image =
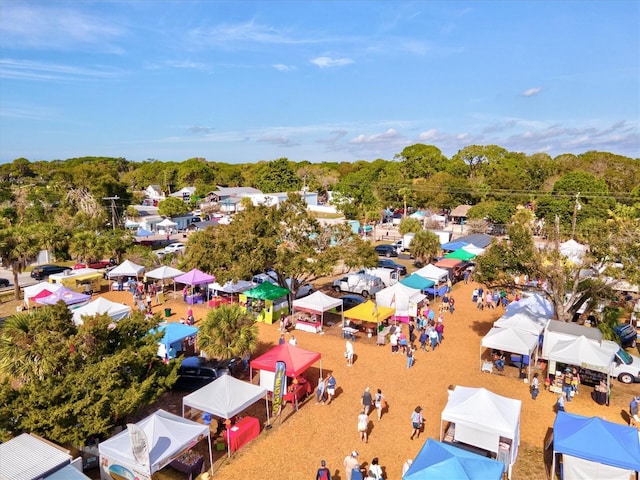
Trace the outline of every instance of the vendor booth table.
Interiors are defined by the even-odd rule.
[[[204,303],[203,302],[203,295],[201,294],[196,294],[192,295],[188,295],[184,298],[187,304],[191,305]]]
[[[311,333],[319,333],[322,329],[322,325],[321,321],[303,320],[301,319],[296,321],[295,329]]]
[[[296,379],[298,383],[293,383],[288,387],[287,392],[283,396],[283,400],[296,404],[300,400],[304,398],[312,393],[313,389],[310,383],[304,377],[298,376]]]
[[[172,461],[171,460],[170,466],[174,469],[183,473],[186,473],[188,480],[191,480],[196,477],[204,471],[204,459],[202,455],[192,454],[187,454],[179,457]]]
[[[250,441],[258,436],[260,432],[260,423],[257,418],[246,416],[228,429],[225,435],[225,439],[230,450],[234,452],[238,450]]]

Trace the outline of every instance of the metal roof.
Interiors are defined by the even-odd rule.
[[[0,480],[34,480],[43,478],[70,464],[72,457],[68,451],[54,445],[27,433],[24,433],[0,445]]]

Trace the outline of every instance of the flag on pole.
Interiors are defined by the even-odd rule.
[[[396,302],[396,295],[395,292],[392,296],[390,303],[390,306],[393,306]]]
[[[275,416],[279,414],[283,401],[284,391],[286,388],[285,378],[286,370],[286,366],[285,362],[277,361],[276,363],[274,379],[273,400],[273,415]]]

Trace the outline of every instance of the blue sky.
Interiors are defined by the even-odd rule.
[[[285,158],[315,162],[391,159],[405,147],[417,143],[435,145],[449,157],[467,145],[496,144],[513,151],[554,155],[598,150],[640,157],[640,2],[634,0],[582,1],[250,1],[40,1],[0,0],[0,163],[23,157],[33,161],[92,155],[179,161],[197,156],[219,162],[238,163]]]

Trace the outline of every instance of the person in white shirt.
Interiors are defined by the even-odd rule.
[[[371,464],[369,468],[368,473],[369,478],[373,479],[374,480],[382,480],[383,478],[383,473],[381,468],[379,465],[379,461],[378,457],[374,457],[376,458],[373,458]]]
[[[353,345],[348,339],[346,342],[346,350],[347,366],[351,366],[353,365],[353,361],[354,351]]]
[[[297,346],[297,341],[294,335],[292,335],[288,343],[292,346]]]

